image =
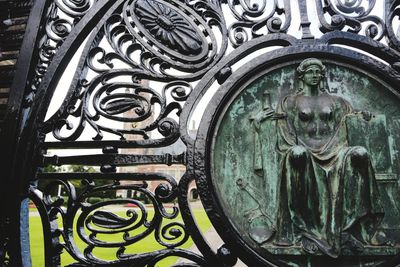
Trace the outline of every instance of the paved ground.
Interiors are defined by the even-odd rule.
[[[213,227],[208,231],[208,232],[204,234],[205,238],[209,244],[214,250],[215,251],[224,243],[219,236]],[[245,267],[248,265],[246,265],[242,262],[239,259],[237,263],[235,266],[236,267]],[[188,249],[194,252],[199,253],[199,251],[195,244],[193,246]],[[183,262],[187,262],[184,260],[180,261]]]

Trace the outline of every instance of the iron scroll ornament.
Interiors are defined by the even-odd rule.
[[[210,113],[205,116],[200,126],[195,145],[192,164],[194,172],[198,178],[197,183],[204,205],[215,227],[229,248],[236,253],[248,266],[270,265],[284,266],[296,263],[302,266],[308,263],[317,265],[329,262],[339,265],[344,264],[358,264],[357,262],[351,263],[351,254],[331,255],[327,251],[320,253],[318,257],[312,259],[312,251],[303,251],[303,255],[309,255],[302,258],[296,251],[291,254],[281,254],[275,250],[264,250],[259,247],[268,247],[267,241],[273,233],[273,228],[263,230],[258,229],[258,238],[264,235],[264,240],[257,240],[257,235],[253,236],[241,223],[248,224],[258,211],[266,222],[269,214],[263,214],[262,208],[270,211],[274,209],[265,198],[258,188],[266,186],[259,183],[252,184],[246,175],[251,176],[250,172],[240,172],[232,166],[242,166],[247,156],[250,163],[257,160],[251,157],[253,142],[251,121],[250,121],[251,114],[243,115],[252,108],[245,108],[246,105],[252,106],[252,101],[246,102],[244,95],[253,83],[253,89],[249,94],[256,98],[264,98],[261,94],[255,94],[257,86],[263,90],[274,91],[278,88],[255,85],[257,79],[268,77],[269,73],[280,72],[277,77],[289,79],[296,72],[292,71],[287,77],[280,70],[298,65],[306,57],[317,57],[330,64],[336,64],[349,68],[353,68],[364,73],[376,73],[383,70],[379,68],[372,68],[369,64],[356,68],[352,66],[357,60],[357,56],[342,56],[340,60],[337,55],[343,55],[347,52],[341,49],[329,49],[309,47],[309,52],[299,51],[289,48],[285,48],[283,54],[278,53],[272,56],[266,54],[259,57],[254,64],[258,67],[246,66],[240,68],[222,83],[220,90],[211,101],[207,109]],[[240,196],[229,198],[229,193],[221,188],[221,181],[228,188],[236,187],[237,191],[230,189],[240,195],[241,190],[249,197],[242,199],[247,203],[254,201],[253,217],[246,217],[246,209],[250,214],[251,204],[239,206]],[[236,146],[226,142],[222,152],[216,148],[216,143],[225,138],[229,139],[230,134],[235,141],[233,143],[241,147],[239,154],[243,156],[242,160],[233,160],[229,146]],[[396,250],[393,250],[388,258],[376,256],[375,265],[392,266],[398,259]],[[244,125],[248,119],[248,127],[231,126],[230,131],[223,131],[222,120],[227,121],[230,116],[240,125]],[[240,106],[238,113],[232,113],[233,105]],[[242,211],[238,217],[233,215],[232,209]],[[228,170],[226,179],[221,179],[224,168]],[[222,169],[218,164],[223,158],[227,158]],[[267,172],[280,171],[271,165]],[[398,94],[392,89],[387,90],[398,99]],[[260,107],[260,112],[252,113],[256,116],[264,112]],[[266,159],[271,161],[272,155],[266,154]],[[229,175],[229,173],[235,173],[241,177]],[[247,119],[241,120],[239,113]],[[277,97],[278,92],[274,92],[274,97]],[[242,131],[235,127],[247,129]],[[245,139],[252,141],[246,144]],[[271,80],[280,81],[276,77]],[[272,132],[266,136],[274,136]],[[203,163],[199,158],[205,158]],[[289,62],[286,57],[292,58]],[[398,223],[398,218],[393,221]],[[269,180],[263,180],[266,184]],[[252,198],[250,202],[245,201]],[[266,84],[271,86],[271,82]],[[318,250],[317,245],[314,249]],[[386,84],[387,88],[391,88]]]

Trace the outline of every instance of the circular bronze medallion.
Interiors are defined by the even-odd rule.
[[[207,190],[212,193],[203,193],[204,205],[212,210],[209,215],[226,243],[233,249],[244,255],[244,260],[250,263],[270,263],[294,266],[320,266],[326,262],[348,266],[374,266],[391,259],[400,252],[399,197],[398,179],[400,174],[399,154],[400,146],[400,113],[399,96],[391,86],[369,72],[350,64],[325,58],[309,57],[269,67],[261,64],[257,69],[232,75],[232,81],[223,85],[207,110],[210,114],[202,122],[196,142],[197,156],[204,156],[206,164],[194,166],[200,178],[198,183],[200,190]]]

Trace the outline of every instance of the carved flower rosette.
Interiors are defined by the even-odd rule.
[[[129,31],[140,44],[153,55],[173,67],[183,71],[191,69],[199,70],[209,65],[213,61],[217,51],[217,44],[215,36],[205,18],[194,12],[188,6],[176,1],[169,2],[154,0],[134,0],[129,2],[124,14],[124,21],[127,26]],[[208,13],[213,13],[208,10]]]

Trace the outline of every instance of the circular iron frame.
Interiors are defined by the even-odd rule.
[[[346,48],[319,43],[308,45],[284,47],[261,55],[232,73],[220,86],[218,90],[206,107],[206,111],[201,120],[193,150],[192,160],[188,160],[188,168],[193,171],[200,196],[205,209],[214,227],[229,249],[249,266],[283,266],[278,256],[263,257],[242,238],[240,233],[236,230],[223,208],[214,186],[212,174],[212,155],[213,145],[220,121],[226,110],[238,94],[257,78],[282,67],[298,63],[305,58],[312,57],[318,58],[326,62],[334,62],[338,65],[344,65],[371,76],[382,83],[386,83],[391,88],[396,88],[396,83],[400,82],[400,76],[396,75],[397,71],[391,67],[367,55]],[[232,60],[226,59],[227,65],[219,64],[212,69],[209,77],[217,76],[223,69],[229,68]],[[397,255],[381,266],[393,266],[400,263],[400,255]],[[195,90],[201,91],[206,90],[210,83],[204,80]],[[397,96],[400,100],[400,92],[392,91]],[[377,77],[385,77],[384,81]]]

